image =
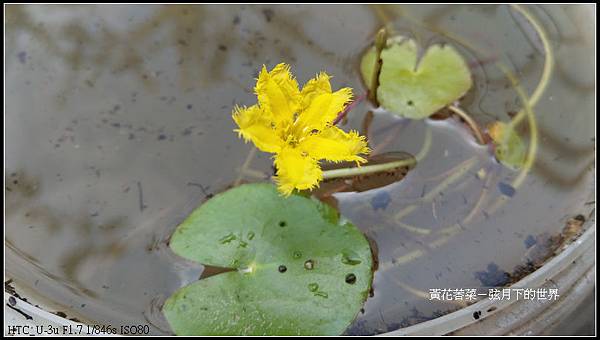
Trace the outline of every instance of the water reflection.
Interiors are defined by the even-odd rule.
[[[163,71],[154,69],[148,59],[166,49],[175,49],[175,55],[170,66],[178,70],[180,86],[185,90],[198,86],[212,86],[226,79],[235,81],[224,67],[235,52],[237,61],[243,60],[242,65],[251,68],[272,62],[265,51],[279,51],[282,59],[292,63],[297,61],[292,48],[300,43],[310,50],[325,57],[331,61],[335,61],[335,54],[310,39],[299,25],[298,16],[253,6],[236,10],[226,10],[218,6],[179,5],[157,6],[148,6],[143,9],[143,21],[133,23],[137,8],[129,6],[119,6],[119,10],[131,14],[127,29],[114,28],[105,16],[109,8],[78,8],[80,13],[88,20],[81,20],[81,15],[70,16],[68,6],[49,6],[41,8],[26,6],[9,5],[7,9],[7,46],[17,54],[19,62],[26,63],[30,56],[24,46],[18,42],[24,34],[44,47],[44,57],[57,58],[69,66],[63,93],[70,93],[75,87],[84,84],[92,88],[103,74],[130,74],[149,91],[155,91]],[[252,30],[240,24],[242,20],[240,13],[252,21],[261,18],[272,28],[281,33],[281,38],[269,39],[259,30]],[[48,27],[36,21],[53,16],[66,16],[58,27]],[[245,84],[239,83],[245,89]]]

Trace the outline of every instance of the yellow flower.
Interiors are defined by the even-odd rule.
[[[276,182],[281,193],[288,196],[295,189],[303,190],[315,188],[322,179],[322,171],[319,165],[319,160],[338,161],[355,161],[358,165],[366,160],[358,155],[369,153],[365,138],[354,131],[347,133],[332,124],[337,116],[352,99],[352,89],[344,88],[332,93],[329,77],[326,73],[321,73],[307,82],[301,90],[290,72],[289,65],[281,63],[276,66],[269,73],[264,65],[256,82],[255,91],[258,98],[258,104],[248,107],[236,107],[233,112],[233,118],[239,127],[235,131],[247,141],[252,141],[257,148],[263,151],[275,154],[274,163],[277,169]]]

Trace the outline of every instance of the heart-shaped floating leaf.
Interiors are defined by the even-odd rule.
[[[513,169],[519,169],[525,164],[527,150],[526,149],[526,145],[516,131],[507,124],[499,121],[490,124],[488,128],[488,133],[495,147],[495,155],[497,160],[506,166]]]
[[[434,45],[428,48],[422,58],[418,61],[418,48],[414,40],[400,37],[394,37],[387,40],[387,48],[383,49],[381,53],[382,62],[377,93],[377,97],[382,107],[404,117],[415,119],[421,119],[426,118],[440,109],[450,104],[464,95],[472,85],[471,75],[467,65],[459,53],[451,45]],[[370,86],[376,60],[375,50],[373,46],[363,57],[361,63],[361,72],[366,85]]]
[[[179,335],[330,335],[341,334],[356,316],[368,294],[372,279],[372,257],[369,244],[361,232],[353,225],[339,220],[337,211],[318,201],[295,194],[287,198],[280,196],[275,187],[269,184],[247,184],[232,189],[216,196],[195,210],[176,230],[171,239],[170,245],[173,251],[182,257],[211,266],[228,267],[234,270],[200,280],[175,292],[164,304],[163,312],[175,333]]]

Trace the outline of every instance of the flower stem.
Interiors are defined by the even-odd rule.
[[[364,94],[355,99],[354,101],[345,107],[343,111],[341,111],[333,122],[332,125],[337,125],[348,113],[351,110],[358,104],[363,100],[365,99],[366,95]]]
[[[323,171],[323,179],[330,179],[344,177],[349,177],[353,176],[362,175],[394,169],[400,167],[412,165],[416,164],[416,160],[412,158],[404,159],[381,164],[368,165],[357,167],[346,168]]]

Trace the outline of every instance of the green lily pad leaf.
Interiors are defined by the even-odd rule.
[[[316,200],[296,194],[286,198],[281,196],[272,184],[245,184],[217,195],[195,210],[176,230],[172,236],[170,246],[174,252],[185,258],[208,265],[231,268],[233,270],[200,280],[175,292],[164,304],[163,312],[176,335],[340,335],[357,315],[369,292],[372,280],[372,256],[368,241],[354,225],[341,220],[334,209]]]
[[[450,45],[434,45],[428,48],[422,58],[418,61],[418,47],[414,40],[400,37],[394,37],[387,40],[387,47],[382,50],[381,55],[382,62],[377,93],[377,97],[382,107],[404,117],[412,119],[424,119],[463,96],[472,87],[472,81],[470,71],[462,56]],[[373,46],[363,57],[361,61],[361,71],[365,84],[370,85],[376,60],[375,50]]]
[[[525,163],[527,151],[526,145],[516,131],[510,128],[508,124],[498,121],[491,124],[488,128],[488,133],[495,147],[495,156],[498,161],[508,167],[516,170],[522,167]]]

